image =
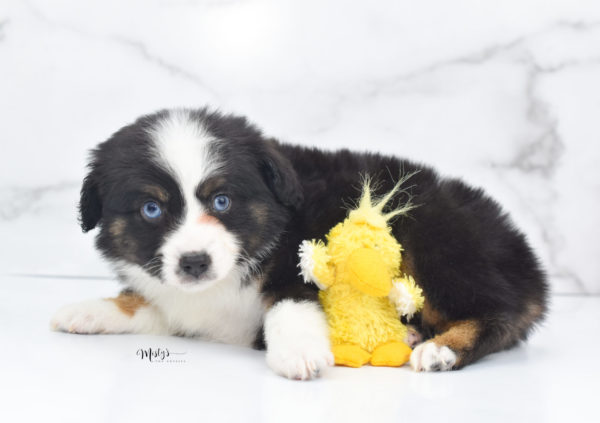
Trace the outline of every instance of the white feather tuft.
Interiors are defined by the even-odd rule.
[[[390,292],[389,297],[390,301],[394,304],[400,316],[405,316],[410,320],[414,314],[417,310],[415,302],[411,294],[408,289],[403,283],[399,282],[393,282],[393,286]]]
[[[298,266],[300,269],[300,275],[302,276],[305,283],[313,283],[322,290],[326,289],[325,285],[320,284],[313,271],[315,266],[314,259],[313,261],[314,253],[314,249],[315,245],[314,242],[305,240],[300,244],[299,251],[299,262]]]

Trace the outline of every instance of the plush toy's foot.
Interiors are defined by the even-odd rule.
[[[372,355],[355,344],[342,344],[333,346],[332,349],[336,365],[340,365],[358,368],[369,362]]]
[[[376,347],[371,357],[370,364],[374,366],[378,366],[399,367],[409,361],[412,350],[409,346],[402,342],[394,341]]]

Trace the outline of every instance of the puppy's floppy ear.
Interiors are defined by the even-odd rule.
[[[80,193],[79,212],[79,222],[83,231],[84,232],[88,232],[96,226],[100,220],[102,215],[102,205],[98,187],[98,183],[99,183],[97,171],[93,168],[84,179]]]
[[[278,151],[279,144],[273,140],[268,140],[265,144],[265,153],[260,162],[262,174],[268,186],[282,204],[287,207],[298,209],[301,205],[304,199],[302,187],[299,182],[298,177],[290,161]]]

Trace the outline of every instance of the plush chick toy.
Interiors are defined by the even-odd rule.
[[[302,241],[299,252],[301,273],[306,283],[314,283],[321,289],[319,296],[328,321],[332,350],[336,364],[358,368],[367,363],[376,366],[400,366],[409,361],[411,350],[404,342],[407,330],[400,320],[399,315],[411,316],[422,308],[424,301],[421,289],[417,287],[412,277],[401,272],[401,247],[392,234],[388,221],[397,215],[404,214],[412,208],[410,204],[383,214],[384,207],[398,190],[403,181],[399,182],[392,191],[379,200],[372,200],[369,180],[365,178],[362,195],[358,207],[350,211],[347,218],[333,228],[326,236],[327,244],[320,241]]]

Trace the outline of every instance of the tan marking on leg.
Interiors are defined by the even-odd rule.
[[[446,346],[453,350],[460,358],[461,353],[466,350],[472,349],[477,341],[480,331],[480,325],[478,321],[474,320],[465,320],[463,321],[453,322],[448,324],[448,329],[443,333],[434,337],[432,341],[438,346]]]
[[[447,320],[440,312],[433,308],[429,302],[425,300],[424,306],[421,313],[423,323],[428,326],[435,328],[438,332],[443,331],[447,324]]]
[[[144,306],[148,305],[145,299],[141,296],[135,293],[129,292],[123,292],[118,296],[114,298],[108,298],[107,300],[111,301],[125,314],[131,317],[135,314],[138,309]]]

